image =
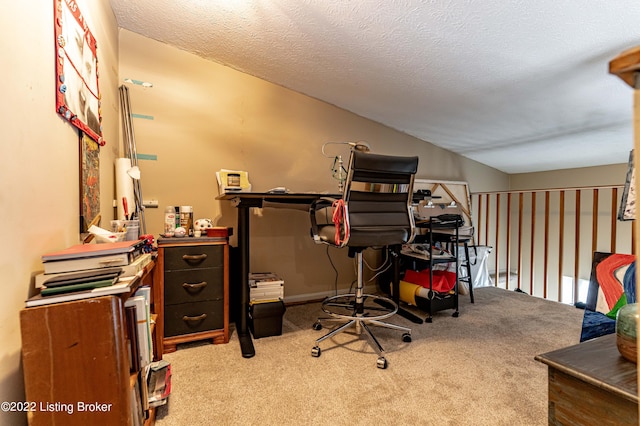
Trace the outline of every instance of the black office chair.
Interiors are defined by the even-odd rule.
[[[411,342],[411,329],[381,321],[394,315],[398,310],[397,304],[389,298],[364,293],[363,270],[363,250],[370,247],[396,246],[412,241],[415,234],[415,226],[411,205],[414,179],[418,164],[418,157],[404,157],[381,155],[355,150],[351,152],[347,177],[342,200],[320,199],[312,205],[310,211],[313,237],[315,242],[340,247],[348,247],[350,258],[355,256],[357,267],[357,285],[354,293],[333,296],[323,300],[322,309],[330,317],[318,319],[313,329],[320,330],[324,321],[346,322],[317,340],[312,350],[312,356],[319,357],[321,353],[319,343],[354,326],[360,336],[363,330],[369,338],[369,343],[378,354],[377,367],[383,369],[387,367],[383,348],[370,330],[369,324],[403,331],[402,339],[406,342]]]

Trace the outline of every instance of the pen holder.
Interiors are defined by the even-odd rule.
[[[111,222],[112,232],[117,233],[126,232],[124,241],[134,241],[139,239],[139,220],[112,220]]]

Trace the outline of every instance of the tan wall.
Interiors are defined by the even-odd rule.
[[[506,189],[508,181],[504,174],[333,106],[122,29],[120,33],[120,77],[153,83],[152,89],[130,84],[132,112],[154,118],[133,120],[138,153],[157,155],[157,161],[140,161],[144,199],[158,199],[160,208],[146,210],[147,230],[157,236],[162,230],[164,206],[193,205],[195,218],[211,217],[218,226],[236,226],[236,211],[228,202],[214,200],[218,193],[215,172],[223,168],[247,170],[254,190],[263,191],[282,185],[293,191],[336,192],[337,182],[330,177],[333,158],[324,158],[320,150],[325,142],[366,140],[377,153],[420,155],[418,177],[469,181],[472,188]],[[316,246],[309,237],[309,221],[307,212],[277,209],[263,209],[262,215],[252,215],[251,248],[251,270],[256,271],[275,271],[285,278],[287,299],[323,294],[334,289],[335,275],[327,258],[326,246]],[[339,287],[348,287],[353,277],[353,267],[344,250],[330,249],[331,257],[340,270]],[[349,151],[343,146],[332,145],[326,148],[330,155],[343,154],[345,162]]]
[[[513,174],[509,176],[511,190],[539,189],[573,187],[619,185],[623,185],[625,181],[628,166],[625,162],[624,164],[620,164],[592,167],[560,170],[544,172]],[[632,141],[629,141],[629,150],[632,150]]]
[[[3,242],[0,246],[0,267],[3,291],[0,303],[0,401],[24,401],[24,394],[20,355],[21,346],[19,312],[32,290],[32,275],[43,268],[39,260],[42,253],[79,243],[79,144],[77,131],[55,113],[55,91],[53,23],[53,3],[31,0],[19,2],[6,2],[0,20],[3,41],[0,45],[3,62],[3,75],[0,85],[4,100],[0,106],[0,127],[2,131],[0,154],[4,160],[0,172],[0,199],[2,204],[0,220],[3,225]],[[97,41],[101,91],[103,98],[104,135],[108,143],[101,151],[101,195],[103,220],[110,220],[112,212],[110,207],[113,196],[113,162],[118,148],[117,41],[117,24],[107,0],[85,1],[77,1]],[[25,413],[9,413],[1,412],[0,424],[15,425],[26,423]]]

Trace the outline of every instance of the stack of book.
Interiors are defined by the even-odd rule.
[[[171,378],[172,374],[171,369],[171,364],[164,360],[160,360],[151,363],[147,381],[149,406],[154,407],[165,405],[171,392]]]
[[[263,273],[250,273],[249,276],[250,303],[256,303],[269,302],[281,300],[284,298],[284,280],[274,273],[268,272]]]
[[[134,276],[142,271],[146,265],[151,262],[151,254],[143,252],[144,241],[126,241],[106,244],[88,244],[76,245],[63,250],[47,253],[42,256],[44,272],[35,276],[35,287],[40,289],[40,293],[26,301],[26,306],[29,307],[75,300],[86,298],[127,292]]]
[[[151,290],[149,286],[142,286],[130,297],[124,302],[125,312],[127,319],[127,341],[129,346],[130,360],[130,368],[132,372],[137,371],[149,365],[153,359],[153,352],[151,328],[151,315],[150,308]]]
[[[137,289],[135,293],[125,301],[124,305],[126,321],[126,343],[129,360],[130,373],[137,373],[135,386],[132,390],[132,400],[133,424],[143,426],[148,417],[152,399],[151,389],[148,385],[150,376],[154,368],[152,338],[152,319],[150,310],[151,288],[145,285]]]

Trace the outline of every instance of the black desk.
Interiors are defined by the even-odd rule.
[[[242,357],[249,358],[255,356],[255,351],[249,330],[247,325],[249,308],[249,290],[248,279],[250,271],[250,216],[249,208],[254,207],[263,207],[264,203],[295,204],[301,205],[313,203],[317,199],[325,197],[340,198],[342,195],[317,193],[280,193],[258,192],[240,192],[236,193],[226,193],[215,198],[219,200],[229,200],[238,210],[238,246],[240,253],[240,311],[236,326],[241,347]]]

